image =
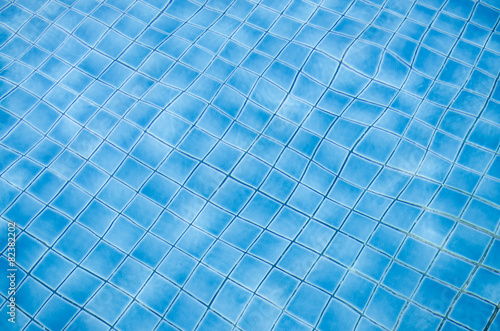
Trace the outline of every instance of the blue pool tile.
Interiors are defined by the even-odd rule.
[[[164,275],[169,279],[174,282],[180,286],[184,283],[191,272],[194,268],[195,264],[195,260],[191,258],[187,255],[176,249],[172,249],[162,263],[158,269],[159,272]]]
[[[5,173],[4,178],[8,181],[23,189],[42,171],[42,167],[38,164],[33,162],[25,158],[21,159],[17,162]]]
[[[152,171],[134,159],[132,158],[126,158],[125,160],[116,172],[115,176],[122,181],[137,190],[150,175],[151,175]]]
[[[448,283],[457,287],[461,287],[464,283],[471,272],[473,268],[471,264],[460,260],[446,253],[439,253],[432,265],[430,270],[430,274]],[[460,270],[460,273],[454,271],[453,269]],[[452,266],[455,268],[452,269],[448,266]]]
[[[205,200],[184,189],[181,189],[175,198],[170,202],[169,209],[170,210],[181,217],[183,219],[189,222],[193,220],[203,207]]]
[[[459,298],[455,307],[451,313],[450,317],[462,323],[471,328],[475,329],[479,329],[484,327],[488,322],[488,320],[493,310],[493,306],[492,305],[466,294],[462,294]],[[473,314],[470,312],[474,311]]]
[[[359,314],[340,301],[333,298],[329,303],[321,320],[319,326],[321,330],[328,330],[334,329],[338,327],[345,328],[345,330],[354,330],[356,323],[359,318]]]
[[[390,200],[378,195],[367,192],[363,196],[359,201],[356,206],[356,210],[376,219],[380,219],[385,212],[389,206],[391,202]]]
[[[269,300],[280,307],[283,307],[297,287],[299,283],[298,280],[283,272],[276,269],[270,272],[259,288],[257,292],[265,298]]]
[[[498,290],[498,284],[497,286],[499,280],[498,275],[493,272],[486,269],[480,268],[475,274],[471,283],[468,287],[469,287],[470,291],[492,302],[496,302],[499,295]]]
[[[381,327],[373,322],[366,318],[362,317],[359,322],[357,326],[356,330],[363,330],[361,331],[370,330],[383,330],[382,327]]]
[[[152,328],[159,322],[159,318],[150,311],[145,308],[141,305],[134,301],[129,307],[117,323],[117,326],[125,330],[131,330],[135,329],[139,327]]]
[[[317,191],[323,194],[326,194],[334,179],[334,175],[330,172],[325,169],[314,162],[309,164],[309,165],[303,178],[303,183]],[[323,180],[327,178],[329,180]]]
[[[235,265],[242,255],[242,252],[229,245],[222,242],[216,242],[207,253],[203,261],[211,267],[226,276]],[[218,257],[222,255],[222,258]]]
[[[110,278],[110,282],[115,285],[122,289],[131,295],[136,295],[139,290],[144,284],[151,274],[151,270],[146,267],[142,264],[131,258],[126,258],[123,263],[116,271],[114,275]]]
[[[38,96],[42,96],[52,87],[53,83],[52,81],[42,75],[36,73],[31,75],[29,79],[23,84],[22,84],[24,88],[28,89]],[[10,74],[10,70],[17,71],[16,75],[12,77],[6,77],[13,81],[18,83],[29,75],[29,70],[24,71],[22,66],[15,66],[13,65],[7,69],[6,76]]]
[[[33,271],[33,275],[49,286],[54,289],[60,285],[63,280],[67,277],[74,267],[74,264],[65,259],[60,255],[50,250],[43,258]],[[57,271],[57,275],[53,274]]]
[[[296,184],[295,181],[279,171],[273,170],[268,177],[262,186],[262,191],[273,196],[282,202],[288,199],[294,188]]]
[[[149,307],[158,313],[162,314],[166,311],[167,307],[171,304],[175,296],[178,292],[179,288],[169,282],[164,278],[156,274],[155,273],[143,289],[138,296],[139,301],[143,302]],[[161,296],[157,295],[158,291],[160,291],[165,294]]]
[[[361,241],[366,241],[375,227],[377,223],[369,218],[358,213],[352,213],[348,217],[343,225],[342,224],[341,230]]]
[[[434,213],[427,212],[422,215],[411,232],[437,245],[441,245],[453,227],[454,223],[451,219],[439,215]]]
[[[491,325],[494,327],[496,327],[498,325],[499,321],[499,320],[497,316]]]
[[[319,255],[301,246],[296,244],[292,244],[287,250],[282,257],[278,263],[278,265],[288,272],[297,277],[302,278],[306,275],[312,266],[316,261]],[[294,263],[298,258],[301,262],[298,264]]]
[[[384,225],[379,225],[375,230],[372,236],[369,241],[370,244],[388,254],[394,255],[402,241],[403,241],[404,235],[400,232],[389,227]]]
[[[219,235],[233,219],[233,216],[229,213],[211,204],[207,204],[203,209],[196,219],[194,224],[202,229],[215,236]]]
[[[91,49],[75,38],[69,37],[61,47],[56,51],[56,55],[57,55],[62,59],[74,65],[80,61],[85,54]]]
[[[64,212],[66,214],[74,218],[79,214],[91,199],[89,195],[85,193],[72,184],[68,184],[59,194],[51,204],[53,206]]]
[[[362,187],[367,187],[374,178],[381,168],[380,166],[373,162],[372,162],[351,153],[341,173],[341,177],[350,181]]]
[[[186,153],[199,159],[203,159],[213,147],[216,143],[216,139],[201,131],[195,129],[188,134],[184,139],[179,146],[179,150],[186,152]],[[231,142],[229,138],[227,142]]]
[[[11,115],[4,111],[2,111],[1,114],[2,119],[3,123],[1,127],[0,126],[1,134],[5,134],[6,133],[15,125],[16,121],[15,117]]]
[[[363,249],[358,257],[354,267],[357,270],[373,279],[380,280],[385,270],[388,266],[390,262],[390,259],[382,254],[368,247]]]
[[[405,311],[403,315],[400,323],[397,330],[403,330],[407,328],[415,327],[421,329],[429,329],[427,330],[437,329],[440,323],[440,318],[419,307],[415,305],[410,305]]]
[[[297,242],[309,247],[318,252],[322,252],[330,239],[333,235],[334,231],[328,227],[312,219],[303,229],[299,236],[297,238]]]
[[[88,230],[80,225],[73,223],[67,230],[54,246],[55,250],[61,253],[66,257],[76,262],[80,262],[98,241],[98,237],[93,234]]]
[[[108,228],[114,218],[116,217],[117,213],[111,209],[111,208],[97,200],[93,200],[79,216],[78,221],[90,228],[94,232],[99,235],[103,235]],[[96,216],[99,215],[99,218]]]
[[[231,330],[231,324],[230,324],[225,320],[218,315],[214,313],[210,310],[205,316],[201,322],[198,328],[198,330],[209,330],[213,329],[222,330]]]
[[[194,271],[189,280],[186,284],[184,288],[185,290],[198,298],[206,304],[210,303],[214,297],[219,288],[223,282],[224,278],[218,274],[214,271],[200,264]]]
[[[393,263],[389,269],[382,283],[398,293],[407,297],[411,296],[417,285],[421,277],[421,274],[398,263]]]
[[[101,141],[97,136],[87,130],[82,130],[76,137],[70,145],[70,148],[85,158],[88,158],[99,145]]]
[[[3,171],[9,167],[12,163],[18,159],[19,154],[4,147],[3,146],[0,150],[1,156],[2,156],[2,160],[0,164],[0,168]]]
[[[28,191],[41,200],[46,202],[54,197],[55,193],[62,188],[64,184],[64,180],[52,172],[45,169],[42,173],[29,188]]]
[[[52,209],[47,208],[32,222],[28,228],[29,232],[35,235],[44,242],[49,245],[53,244],[54,241],[62,234],[64,230],[70,223],[70,219],[57,212]]]
[[[177,240],[187,227],[187,223],[182,220],[173,214],[167,211],[165,211],[158,219],[151,229],[151,232],[161,237],[161,238],[169,243],[175,243]]]
[[[494,231],[496,228],[498,221],[498,215],[499,211],[492,206],[485,203],[481,201],[475,199],[472,200],[464,214],[464,219],[487,230]],[[474,215],[474,217],[471,216]]]
[[[253,241],[254,241],[261,231],[260,228],[252,224],[241,219],[236,219],[225,231],[222,236],[222,238],[237,247],[243,250],[247,250]]]
[[[375,284],[365,278],[358,275],[354,273],[350,272],[346,276],[335,295],[338,298],[344,300],[352,306],[359,310],[363,310],[367,303],[373,291]]]
[[[287,330],[292,329],[300,331],[303,330],[309,330],[310,328],[303,323],[287,314],[283,314],[276,323],[275,327],[273,328],[276,330]]]
[[[100,192],[98,196],[101,199],[112,207],[118,210],[122,210],[125,206],[132,198],[135,192],[122,183],[113,179],[108,182]]]
[[[4,193],[3,194],[2,200],[0,200],[0,210],[4,211],[6,208],[19,194],[20,193],[17,188],[14,187],[8,183],[4,180],[0,182],[1,188]]]
[[[244,256],[233,270],[230,276],[232,280],[233,280],[251,290],[255,290],[264,277],[270,269],[270,265],[260,260],[250,256]]]
[[[446,312],[455,296],[457,293],[457,291],[438,282],[429,278],[424,278],[422,282],[416,292],[414,299],[416,302],[439,313],[443,314]]]
[[[77,268],[64,282],[60,288],[60,290],[63,295],[79,305],[83,305],[93,294],[102,284],[101,280],[80,268]],[[84,288],[82,291],[82,287]]]
[[[29,151],[41,138],[40,134],[37,132],[30,126],[24,123],[22,123],[17,126],[3,139],[3,143],[7,146],[21,153],[25,153]]]
[[[316,209],[319,205],[322,199],[322,196],[303,185],[299,185],[295,190],[290,199],[289,205],[307,214],[312,214]]]
[[[403,262],[406,263],[416,269],[422,271],[426,270],[437,253],[437,249],[420,241],[416,240],[412,238],[408,238],[404,243],[401,248],[397,256],[398,259]]]
[[[18,294],[20,298],[18,305],[23,309],[29,314],[35,314],[47,299],[50,295],[50,290],[45,287],[37,281],[32,278],[29,278],[19,287]]]
[[[33,40],[36,39],[37,35],[37,31],[43,32],[48,26],[49,24],[48,22],[37,16],[33,16],[35,17],[30,18],[24,26],[20,31],[21,35],[29,40]],[[10,15],[11,14],[17,11],[19,7],[12,6],[5,10],[6,12],[11,11]]]
[[[257,83],[250,97],[252,101],[254,101],[258,104],[269,110],[274,111],[276,110],[281,102],[285,97],[285,93],[275,85],[264,79],[260,79]]]
[[[242,328],[247,330],[251,330],[270,329],[279,315],[279,309],[268,302],[264,300],[257,296],[254,296],[245,310],[238,324]]]
[[[86,163],[75,176],[74,181],[77,185],[81,187],[91,194],[95,194],[102,186],[107,180],[109,176],[107,175],[96,167],[89,163]]]
[[[491,202],[497,203],[499,200],[498,194],[494,192],[498,192],[495,188],[499,185],[498,182],[488,178],[484,178],[481,182],[478,189],[478,196],[479,196],[486,199]]]
[[[266,226],[271,220],[281,206],[279,203],[271,199],[260,193],[256,193],[247,205],[242,211],[241,216],[251,221],[256,224],[263,226]]]
[[[285,120],[280,117],[274,117],[267,128],[264,133],[271,138],[275,139],[284,144],[288,142],[295,131],[296,127],[292,124]]]
[[[307,221],[307,217],[297,212],[290,208],[284,207],[278,214],[271,224],[269,225],[269,229],[287,238],[292,239],[296,236],[306,222]]]
[[[333,239],[329,247],[325,252],[326,255],[347,266],[351,266],[356,259],[357,256],[362,247],[361,243],[341,233],[337,233]]]
[[[178,185],[173,182],[165,177],[158,174],[155,174],[149,178],[146,183],[141,189],[141,193],[157,202],[157,203],[166,204],[174,195],[178,188]]]
[[[424,205],[428,204],[436,192],[439,186],[438,184],[427,180],[416,177],[410,183],[404,191],[401,196],[402,200],[412,203],[420,205]]]
[[[224,179],[224,175],[216,170],[207,166],[203,164],[195,170],[190,177],[186,184],[189,188],[193,190],[197,193],[207,198],[212,195],[219,186]],[[211,181],[206,181],[206,178],[211,178]]]
[[[373,124],[383,111],[383,108],[377,105],[363,101],[356,100],[345,111],[344,117],[368,125]]]
[[[215,311],[220,313],[224,317],[234,323],[238,318],[246,306],[249,301],[251,297],[251,292],[231,281],[227,281],[223,286],[217,295],[214,301],[212,306]]]
[[[40,322],[49,327],[54,329],[58,329],[62,328],[75,316],[78,311],[78,308],[69,302],[57,296],[52,296],[43,307],[38,314],[38,318]]]
[[[370,303],[367,308],[367,316],[373,318],[374,320],[387,328],[393,328],[395,324],[405,302],[404,300],[381,288],[377,288],[372,298]],[[387,311],[381,310],[380,302],[387,302],[390,304],[386,306]]]
[[[449,249],[453,252],[457,253],[468,258],[472,260],[478,260],[483,255],[485,250],[491,239],[492,238],[485,234],[466,226],[459,224],[455,229],[451,235],[446,246]],[[469,238],[472,240],[466,243],[460,239],[465,237]],[[460,246],[457,244],[460,240]]]
[[[435,198],[431,203],[430,206],[435,209],[455,216],[458,216],[461,212],[468,198],[467,196],[456,191],[450,189],[442,188],[437,194]]]
[[[154,81],[141,74],[136,73],[123,85],[122,89],[125,93],[129,94],[137,98],[139,98],[145,94],[154,83]]]
[[[307,281],[314,285],[315,285],[328,292],[333,292],[337,287],[343,275],[346,271],[346,269],[335,263],[325,258],[320,258],[311,271],[311,272],[307,277]]]
[[[0,48],[0,53],[13,57],[16,57],[20,55],[29,47],[29,43],[22,39],[17,36],[13,38],[6,44]]]
[[[425,157],[420,168],[421,169],[417,172],[421,175],[426,177],[440,182],[444,180],[448,173],[451,167],[451,163],[448,161],[440,157],[430,153],[428,153]]]
[[[75,91],[80,93],[86,89],[92,81],[91,77],[80,70],[76,69],[71,69],[68,73],[62,80],[62,84],[66,86]],[[53,77],[56,78],[57,80],[57,77]]]
[[[113,324],[122,313],[132,300],[129,296],[115,287],[109,284],[105,284],[89,302],[87,306],[90,312],[97,313],[101,310],[103,310],[102,314],[100,314],[101,318],[109,324]]]
[[[410,176],[402,172],[389,168],[384,168],[373,182],[370,188],[376,192],[382,193],[391,197],[397,196],[403,189],[406,185],[410,179]]]
[[[287,311],[297,316],[301,319],[305,321],[310,324],[316,324],[319,318],[321,312],[329,299],[328,295],[309,285],[303,283],[298,289],[287,308]],[[313,307],[307,303],[312,300],[317,304]]]
[[[132,253],[132,256],[139,260],[140,260],[153,269],[159,263],[164,256],[167,251],[169,250],[170,246],[162,240],[157,237],[147,233],[135,247]]]
[[[103,278],[107,278],[113,273],[115,269],[122,261],[125,255],[117,249],[110,245],[102,241],[97,244],[87,256],[81,265],[99,276]]]
[[[421,163],[423,158],[425,154],[425,150],[417,145],[411,143],[404,139],[395,150],[388,164],[398,169],[403,170],[409,172],[415,172]]]
[[[11,205],[11,207],[4,212],[3,216],[7,219],[11,221],[16,221],[17,225],[23,228],[42,210],[43,206],[41,203],[34,199],[31,195],[25,193],[20,195],[18,199]]]
[[[199,230],[194,227],[190,227],[183,235],[180,239],[178,243],[178,247],[182,249],[199,260],[203,254],[204,255],[208,248],[213,242],[213,238],[204,232]]]
[[[285,250],[289,243],[290,242],[271,233],[271,232],[265,231],[254,244],[249,251],[253,254],[269,263],[274,263],[278,260],[281,255]]]
[[[144,231],[130,221],[123,217],[118,217],[113,223],[107,232],[104,238],[109,242],[122,250],[126,252],[130,251],[131,249],[143,235]]]
[[[80,312],[74,320],[69,324],[68,329],[69,330],[76,330],[79,328],[87,328],[97,330],[106,330],[108,326],[104,323],[95,317],[85,312]]]

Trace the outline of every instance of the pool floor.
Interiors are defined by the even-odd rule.
[[[172,0],[0,0],[0,330],[246,330],[250,331],[355,330],[500,330],[500,152],[500,3],[495,0],[291,0]]]

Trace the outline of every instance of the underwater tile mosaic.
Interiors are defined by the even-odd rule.
[[[0,0],[0,299],[0,330],[341,330],[500,330],[500,152],[500,3],[496,0],[291,0],[140,0]]]

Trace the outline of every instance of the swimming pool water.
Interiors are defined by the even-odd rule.
[[[385,330],[499,330],[500,272],[500,83],[500,5],[498,1],[444,0],[291,0],[172,0],[0,0],[0,240],[3,254],[0,260],[0,329],[5,330]],[[9,265],[9,236],[9,224],[16,223],[15,265]],[[10,298],[16,298],[15,324],[9,322]],[[15,294],[9,293],[11,268],[15,268]]]

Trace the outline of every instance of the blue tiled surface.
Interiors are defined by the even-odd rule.
[[[1,313],[0,330],[103,330],[468,330],[499,329],[500,273],[500,83],[500,7],[498,1],[442,0],[322,0],[264,1],[238,0],[125,0],[0,0],[0,208],[3,255],[0,264],[6,273],[7,220],[17,222],[17,325],[7,322],[7,277],[0,277]]]

